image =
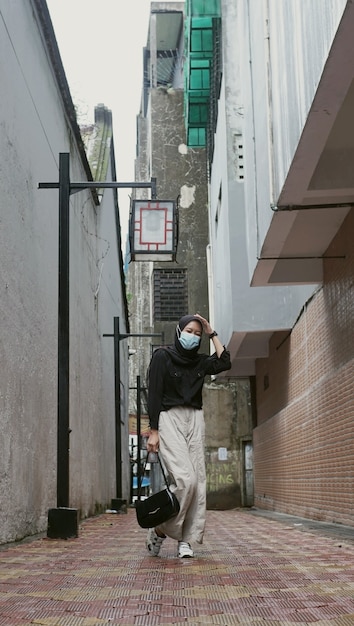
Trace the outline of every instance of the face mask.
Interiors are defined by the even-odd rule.
[[[182,331],[180,335],[179,340],[183,348],[187,350],[191,350],[199,346],[200,342],[200,337],[192,333],[188,333]]]

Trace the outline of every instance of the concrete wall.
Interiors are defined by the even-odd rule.
[[[1,372],[0,395],[0,543],[12,541],[46,529],[48,508],[56,507],[57,390],[58,191],[37,189],[38,182],[58,182],[59,151],[71,153],[71,180],[85,180],[88,170],[78,149],[76,139],[46,46],[37,11],[37,4],[0,1],[0,79],[1,83],[0,118],[0,217],[0,281],[2,293],[0,301],[1,322],[0,329]],[[70,506],[80,509],[81,515],[88,515],[107,505],[115,493],[114,458],[114,384],[112,340],[102,338],[102,332],[111,332],[113,315],[121,315],[125,321],[124,303],[118,276],[119,269],[115,222],[111,203],[109,217],[105,205],[96,207],[90,192],[84,191],[70,196],[70,281],[71,310],[70,315],[70,426],[72,430],[70,454]],[[106,260],[103,272],[101,261]]]
[[[154,332],[151,323],[151,264],[147,262],[131,262],[128,267],[127,276],[127,294],[128,298],[130,327],[132,332],[141,334]],[[129,396],[129,412],[136,415],[137,409],[137,392],[135,388],[137,383],[137,376],[141,377],[141,387],[146,385],[146,374],[151,356],[151,345],[159,340],[152,337],[129,338],[128,345],[134,353],[129,359],[129,377],[131,390]],[[150,139],[148,119],[140,114],[137,118],[137,149],[138,157],[135,163],[135,181],[149,181],[150,154],[149,143]],[[151,197],[149,190],[137,189],[133,195],[140,199]],[[146,414],[146,394],[142,396],[142,410]]]
[[[102,336],[113,332],[114,317],[119,316],[120,332],[126,332],[124,301],[119,278],[119,246],[117,236],[113,190],[105,190],[100,206],[90,211],[90,203],[78,197],[78,210],[80,214],[72,229],[72,245],[71,265],[73,269],[71,307],[71,402],[70,411],[73,422],[71,435],[70,462],[73,481],[71,493],[72,499],[85,515],[91,514],[105,504],[110,504],[110,499],[116,496],[115,477],[115,442],[114,347],[113,338]],[[128,439],[128,345],[121,341],[120,348],[122,467],[122,498],[128,499],[130,481]],[[107,180],[112,180],[112,172],[110,167],[107,173]]]
[[[354,525],[353,498],[354,459],[353,454],[354,420],[353,388],[354,360],[353,337],[354,327],[353,304],[353,286],[354,264],[352,236],[354,225],[353,209],[326,253],[328,257],[344,253],[344,257],[335,260],[329,258],[324,261],[324,285],[307,304],[291,334],[281,335],[275,334],[271,342],[269,358],[257,361],[258,425],[254,432],[255,470],[255,504],[260,507],[325,521]]]
[[[176,90],[170,95],[157,89],[150,93],[151,111],[151,169],[157,177],[158,193],[159,198],[179,200],[179,237],[177,253],[177,262],[179,267],[188,268],[188,312],[199,312],[203,315],[208,316],[206,247],[208,240],[208,200],[206,180],[206,157],[205,150],[187,148],[185,141],[185,129],[183,113],[183,90]],[[153,267],[168,267],[167,263],[161,264],[155,263]],[[175,328],[173,323],[171,330]]]
[[[205,421],[206,425],[206,461],[207,483],[207,508],[223,510],[253,504],[253,493],[247,493],[245,471],[244,442],[249,442],[252,446],[252,417],[250,384],[248,379],[216,384],[211,382],[205,385],[203,392]]]
[[[136,179],[147,180],[152,176],[156,177],[158,198],[163,199],[179,200],[179,237],[177,253],[178,268],[188,268],[188,311],[199,312],[204,316],[208,316],[208,302],[206,248],[208,237],[207,196],[205,151],[188,149],[185,143],[185,132],[183,116],[183,90],[175,90],[169,94],[157,88],[150,91],[148,118],[138,117],[138,140],[139,154],[136,164]],[[129,265],[128,282],[130,321],[135,333],[164,333],[164,343],[171,343],[174,339],[175,326],[178,320],[171,322],[154,322],[152,315],[152,295],[151,274],[154,267],[174,267],[174,263],[168,262],[156,263],[134,262]],[[137,354],[131,357],[130,362],[131,381],[139,374],[144,382],[147,367],[151,356],[151,344],[160,344],[162,339],[158,338],[133,338],[128,341],[131,348],[137,350]],[[144,197],[140,191],[139,196]]]

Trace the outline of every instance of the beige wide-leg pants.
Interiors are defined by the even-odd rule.
[[[206,514],[206,480],[204,447],[205,427],[203,411],[187,407],[180,406],[160,413],[159,423],[160,452],[164,464],[170,477],[171,482],[170,487],[180,502],[180,511],[178,515],[158,527],[161,532],[178,541],[203,543]]]

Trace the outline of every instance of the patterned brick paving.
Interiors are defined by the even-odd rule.
[[[208,512],[208,522],[205,543],[197,549],[197,558],[179,561],[175,556],[175,542],[166,539],[159,558],[151,558],[145,551],[145,531],[137,526],[134,510],[130,509],[127,515],[106,514],[86,521],[81,525],[79,538],[66,541],[43,538],[0,551],[0,626],[23,626],[31,624],[51,626],[92,626],[106,624],[127,626],[198,625],[303,626],[309,624],[324,626],[354,626],[354,542],[301,530],[296,525],[252,515],[245,511]]]

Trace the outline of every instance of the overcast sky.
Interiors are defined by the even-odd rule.
[[[101,102],[112,111],[117,172],[117,180],[126,182],[134,180],[134,164],[136,145],[136,116],[139,112],[143,73],[142,50],[147,40],[150,0],[47,0],[62,60],[73,99],[78,108],[80,123],[94,122],[94,107]],[[130,191],[119,190],[118,195],[121,214],[121,223],[124,249],[127,231]]]

